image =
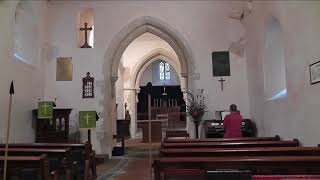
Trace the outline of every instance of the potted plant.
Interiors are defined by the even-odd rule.
[[[207,109],[205,102],[204,103],[205,98],[203,95],[203,89],[202,89],[198,91],[199,92],[195,94],[188,92],[187,91],[188,96],[187,101],[188,99],[188,103],[186,106],[187,110],[187,114],[193,118],[193,121],[195,125],[196,138],[198,138],[199,137],[198,132],[198,127],[202,120],[202,118],[205,112],[206,112],[206,107]]]

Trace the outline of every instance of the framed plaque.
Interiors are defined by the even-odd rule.
[[[212,62],[213,76],[230,76],[230,64],[229,55],[229,51],[220,51],[216,52],[212,52]]]
[[[56,81],[72,81],[73,77],[73,70],[72,57],[61,57],[57,58],[56,75]]]

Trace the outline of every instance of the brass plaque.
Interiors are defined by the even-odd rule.
[[[72,57],[61,57],[57,58],[56,76],[56,81],[72,81],[73,77],[73,72]]]

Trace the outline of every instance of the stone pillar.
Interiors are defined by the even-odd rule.
[[[130,113],[131,117],[130,128],[130,133],[132,138],[134,138],[136,137],[137,129],[137,102],[138,90],[136,89],[127,89],[130,91],[129,98],[129,104],[128,109]]]
[[[182,79],[183,81],[181,83],[181,92],[182,90],[184,100],[186,101],[186,105],[189,105],[189,103],[187,99],[188,97],[188,93],[187,95],[188,89],[188,74],[186,73],[181,73]],[[194,137],[194,124],[193,126],[192,118],[190,118],[187,114],[186,117],[186,130],[189,132],[190,136],[190,137]]]

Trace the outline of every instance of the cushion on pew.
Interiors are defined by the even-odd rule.
[[[163,180],[191,180],[206,179],[205,171],[204,170],[194,169],[167,169],[162,173],[161,178]]]
[[[247,170],[242,171],[238,170],[228,169],[220,169],[222,170],[207,171],[207,174],[208,180],[250,180],[252,179],[252,175],[251,171]]]
[[[252,180],[310,180],[308,179],[313,180],[320,180],[320,176],[318,175],[254,175],[252,178]]]

